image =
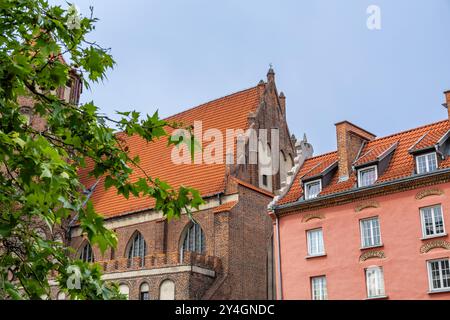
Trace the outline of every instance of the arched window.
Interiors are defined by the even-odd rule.
[[[150,300],[149,289],[149,285],[146,283],[142,283],[140,287],[140,300]]]
[[[201,254],[205,254],[205,236],[203,231],[199,224],[195,223],[192,223],[186,228],[182,248],[182,253],[185,251],[196,252]]]
[[[160,288],[160,300],[175,300],[175,283],[171,280],[165,280],[161,283]]]
[[[88,243],[86,243],[80,252],[80,256],[79,257],[82,261],[86,262],[90,262],[90,263],[94,262],[94,257],[91,245]]]
[[[125,295],[127,300],[129,299],[129,294],[130,290],[128,285],[124,284],[120,284],[119,287],[119,292],[124,295]]]
[[[140,232],[136,232],[131,240],[131,241],[128,248],[128,258],[131,259],[136,257],[140,257],[143,258],[146,254],[146,243],[141,233]]]

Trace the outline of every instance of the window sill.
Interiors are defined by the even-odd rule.
[[[321,254],[313,255],[308,255],[304,258],[306,259],[310,259],[322,257],[326,257],[328,255],[325,253]]]
[[[432,290],[428,291],[428,294],[435,294],[444,293],[448,293],[450,292],[450,288],[446,288],[448,289],[440,289]]]
[[[443,233],[443,234],[434,235],[422,237],[421,240],[427,240],[436,238],[445,237],[449,235],[447,233]]]
[[[382,295],[384,296],[369,297],[364,300],[381,300],[388,299],[388,296],[386,295]]]
[[[384,247],[384,244],[381,244],[377,245],[369,246],[365,247],[361,247],[360,250],[365,250],[369,249],[378,248]]]

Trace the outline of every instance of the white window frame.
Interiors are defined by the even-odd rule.
[[[446,292],[450,291],[450,284],[448,287],[435,289],[433,286],[433,281],[431,271],[431,263],[435,262],[439,262],[439,276],[441,284],[443,285],[442,269],[441,265],[441,261],[446,261],[446,260],[450,262],[449,258],[448,257],[446,258],[442,258],[430,260],[427,261],[427,268],[429,287],[429,291],[432,292]]]
[[[363,249],[377,247],[383,246],[383,245],[380,220],[378,216],[374,216],[366,218],[360,220],[360,234],[361,248]],[[379,236],[380,240],[378,244],[371,245],[367,246],[365,246],[364,239],[364,233],[363,222],[369,220],[374,220],[376,219],[378,220],[379,232]],[[372,238],[373,236],[373,231],[372,233]]]
[[[436,171],[438,168],[438,164],[437,153],[435,152],[424,153],[426,154],[417,155],[415,158],[416,166],[416,170],[417,174],[423,174],[431,172],[430,167],[428,160],[428,155],[433,154],[436,165]],[[427,171],[419,173],[419,163],[418,158],[420,158],[421,157],[425,157],[426,161],[425,160],[426,170]]]
[[[317,228],[309,230],[306,231],[307,241],[307,251],[308,257],[311,257],[322,256],[326,254],[325,251],[325,245],[324,241],[323,228],[319,227],[321,228]],[[311,243],[312,245],[310,234],[314,232],[319,232],[320,230],[321,237],[322,251],[316,253],[312,253],[311,247],[312,248]]]
[[[304,187],[305,199],[306,200],[317,198],[317,197],[322,191],[322,181],[321,179],[317,179],[315,180],[309,181],[304,183]],[[310,197],[308,190],[308,185],[314,184],[318,183],[316,182],[319,182],[319,187],[320,191],[319,192],[316,196]]]
[[[444,214],[443,209],[441,204],[438,204],[434,205],[420,208],[420,212],[422,231],[422,236],[425,240],[425,238],[430,238],[439,237],[447,235],[446,229],[445,226]],[[433,226],[433,232],[435,232],[431,235],[427,235],[426,232],[426,228],[424,216],[424,209],[432,209],[432,217],[431,215]],[[440,211],[443,225],[443,232],[440,233],[436,233],[435,211],[436,207],[440,207]]]
[[[361,185],[362,179],[362,172],[370,169],[374,169],[375,173],[375,179],[374,183],[378,180],[378,169],[377,165],[371,165],[373,166],[369,166],[362,168],[358,169],[358,187],[366,187],[371,185],[364,186]]]
[[[322,276],[317,276],[311,277],[310,281],[311,289],[311,299],[314,300],[328,300],[327,280],[326,276],[324,275]],[[316,290],[315,289],[315,280],[317,280],[321,283],[318,285],[323,284],[323,286],[320,286],[318,296],[315,295]]]
[[[373,299],[386,297],[385,285],[384,278],[384,272],[382,267],[380,266],[371,266],[365,269],[366,288],[367,294],[367,299]],[[374,288],[372,288],[370,282],[369,284],[369,280],[368,273],[375,270],[380,273],[376,275],[378,278],[379,284],[378,282],[378,287]],[[371,291],[380,291],[379,294],[374,295],[370,295]],[[371,289],[375,289],[376,290],[371,290]]]

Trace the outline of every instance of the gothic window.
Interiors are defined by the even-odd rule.
[[[191,223],[185,232],[184,239],[182,247],[182,252],[186,251],[195,252],[202,254],[206,253],[205,252],[205,237],[204,233],[199,224],[195,223]]]
[[[94,257],[91,245],[88,243],[86,243],[80,252],[79,258],[83,261],[86,262],[90,262],[90,263],[94,262]]]
[[[146,243],[141,233],[140,232],[136,232],[132,238],[130,244],[129,242],[128,251],[128,259],[131,259],[137,257],[141,257],[142,259],[142,264],[143,262],[143,258],[145,257],[146,253]]]

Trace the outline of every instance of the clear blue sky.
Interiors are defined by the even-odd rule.
[[[222,1],[200,0],[128,0],[76,0],[75,4],[87,15],[89,4],[94,6],[94,15],[100,19],[92,38],[111,49],[117,65],[103,84],[94,85],[91,92],[84,92],[82,101],[94,100],[104,113],[113,114],[114,110],[134,109],[151,114],[157,107],[163,117],[221,96],[256,85],[265,76],[270,62],[274,65],[278,89],[287,95],[287,112],[290,131],[300,137],[306,132],[318,155],[336,148],[334,123],[346,119],[380,136],[443,119],[447,113],[441,105],[444,99],[442,92],[450,87],[450,0],[310,0],[294,1],[236,0]],[[381,8],[381,30],[371,31],[366,28],[366,9],[373,3]],[[64,5],[63,1],[51,0]]]

